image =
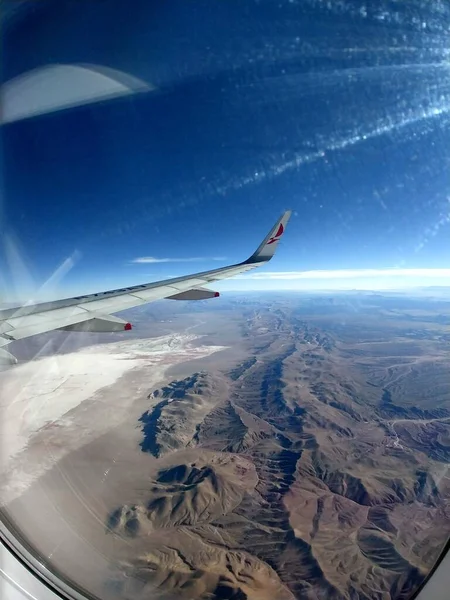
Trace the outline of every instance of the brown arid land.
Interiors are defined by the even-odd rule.
[[[27,376],[28,395],[8,378],[3,386],[2,410],[12,418],[3,438],[14,450],[3,460],[2,493],[4,513],[52,569],[103,599],[263,600],[278,599],[384,600],[407,599],[433,566],[450,533],[450,368],[450,302],[359,294],[312,297],[282,294],[263,298],[238,296],[211,307],[204,303],[176,308],[157,305],[135,315],[144,330],[153,319],[153,333],[143,338],[76,341],[42,353],[39,361],[21,364],[16,372]]]

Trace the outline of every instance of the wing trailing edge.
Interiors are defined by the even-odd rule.
[[[38,304],[26,304],[22,306],[0,310],[0,348],[14,341],[54,330],[73,331],[121,331],[131,329],[131,325],[122,319],[112,316],[112,314],[154,301],[167,298],[179,300],[202,299],[217,297],[218,293],[202,287],[224,279],[230,278],[265,264],[273,257],[292,212],[287,210],[277,221],[254,253],[244,262],[185,276],[139,285]],[[14,357],[3,349],[0,355],[0,362],[14,363]]]
[[[132,328],[131,324],[127,321],[113,315],[102,315],[98,313],[93,313],[92,317],[88,320],[61,327],[57,330],[64,331],[93,332],[102,332],[106,333],[115,332],[126,331]]]

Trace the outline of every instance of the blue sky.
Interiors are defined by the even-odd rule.
[[[44,293],[65,295],[116,287],[203,270],[247,258],[284,208],[295,211],[276,257],[266,269],[219,285],[219,289],[381,289],[422,285],[450,285],[450,237],[449,50],[445,44],[450,10],[441,4],[380,2],[372,9],[364,3],[274,2],[267,0],[186,3],[181,0],[163,3],[135,0],[131,11],[120,1],[85,3],[82,13],[75,2],[41,2],[6,19],[3,38],[3,76],[6,81],[50,64],[94,64],[128,73],[148,85],[146,92],[2,125],[2,229],[5,234],[1,257],[1,297],[32,294],[44,284]],[[135,260],[143,257],[154,257],[150,263]],[[56,93],[48,83],[48,95]]]

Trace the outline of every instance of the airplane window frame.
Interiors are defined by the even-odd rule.
[[[38,558],[38,554],[34,549],[32,545],[27,542],[25,537],[17,526],[5,515],[5,511],[0,508],[0,544],[10,553],[37,579],[55,594],[63,600],[99,600],[97,597],[78,587],[75,581],[70,580],[53,568],[50,563],[46,564],[43,556]]]
[[[450,557],[450,536],[432,568],[427,574],[424,580],[408,600],[419,600],[423,591],[426,593],[426,588],[428,584],[436,573],[439,568],[446,558]],[[448,576],[447,575],[445,583],[450,584],[450,571]]]
[[[5,516],[4,511],[0,509],[0,544],[35,578],[54,594],[63,600],[100,600],[98,597],[79,587],[75,581],[67,578],[56,570],[50,564],[46,565],[44,561],[38,559],[31,544],[27,543],[26,539],[15,524]],[[423,593],[427,593],[427,587],[441,565],[450,555],[450,536],[432,568],[427,574],[423,582],[407,600],[419,600]],[[443,583],[450,582],[450,578],[447,574]],[[42,599],[31,596],[37,600]],[[28,595],[28,590],[24,590]]]

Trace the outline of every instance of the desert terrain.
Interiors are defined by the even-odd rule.
[[[43,337],[34,341],[37,359],[29,362],[30,347],[15,349],[24,361],[1,376],[2,433],[1,492],[3,516],[57,573],[103,599],[258,599],[406,600],[429,573],[450,533],[450,369],[450,302],[444,299],[360,293],[312,296],[285,293],[260,296],[240,294],[217,303],[156,304],[132,313],[134,324],[133,337]]]

